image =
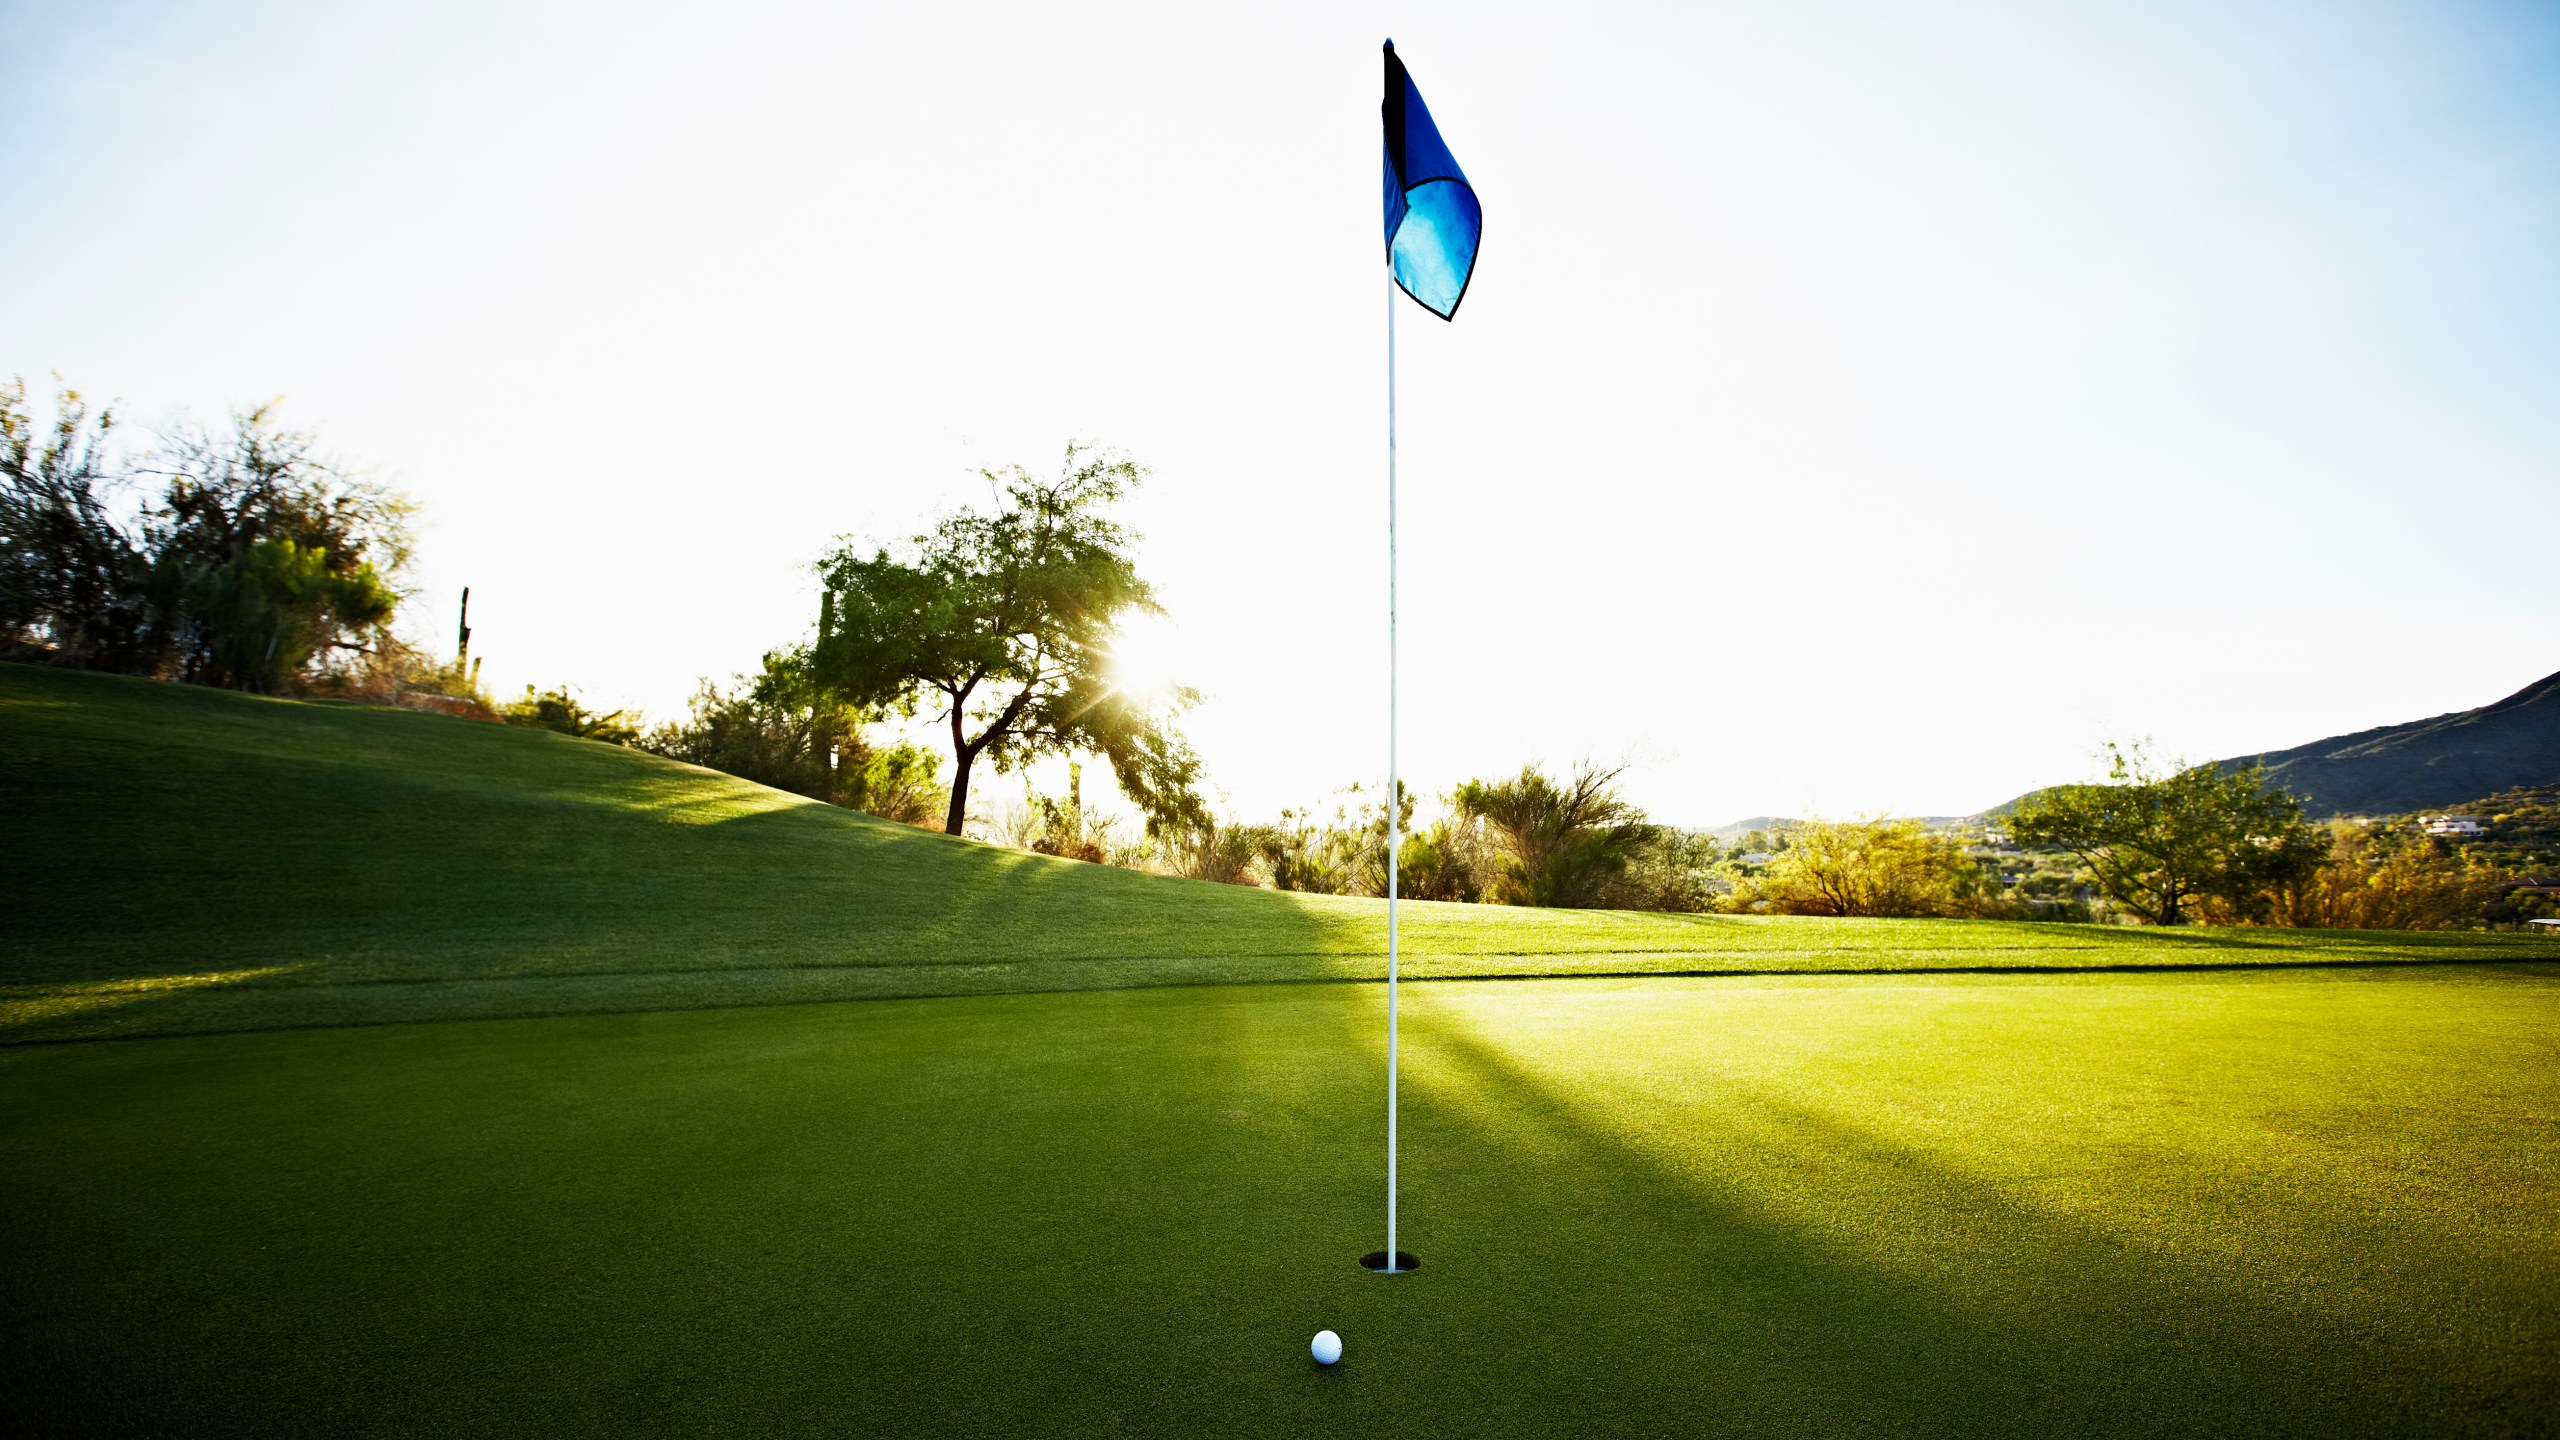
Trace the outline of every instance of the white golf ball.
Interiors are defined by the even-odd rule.
[[[1310,1348],[1312,1356],[1318,1363],[1329,1366],[1338,1362],[1342,1353],[1342,1340],[1336,1333],[1328,1329],[1320,1331],[1314,1336]]]

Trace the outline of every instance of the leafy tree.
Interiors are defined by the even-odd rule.
[[[29,406],[24,382],[13,379],[0,386],[0,638],[70,664],[120,670],[135,669],[150,650],[145,597],[148,561],[108,511],[111,501],[130,479],[111,448],[116,421],[111,408],[93,412],[78,391],[59,388],[50,425],[41,422]]]
[[[871,711],[818,693],[807,677],[805,658],[788,650],[767,652],[758,675],[725,691],[705,678],[690,701],[688,719],[658,727],[642,741],[644,749],[831,803],[840,801],[846,779],[859,772],[858,737],[862,727],[876,717]]]
[[[195,682],[271,691],[283,688],[318,655],[356,647],[389,620],[401,596],[391,582],[410,559],[412,502],[320,455],[313,435],[279,428],[273,404],[237,413],[225,431],[183,430],[167,440],[159,457],[165,493],[144,518],[144,544],[152,559],[151,598],[182,678]]]
[[[830,803],[918,826],[939,818],[946,797],[938,779],[939,761],[923,747],[903,743],[877,748],[864,737],[864,728],[879,717],[873,711],[843,703],[821,692],[808,678],[804,657],[788,650],[767,653],[760,674],[726,692],[706,679],[691,700],[688,719],[655,728],[637,743],[650,751]]]
[[[1973,888],[1974,866],[1953,838],[1929,834],[1917,821],[1803,822],[1790,832],[1788,847],[1777,855],[1760,890],[1772,909],[1783,913],[1840,916],[1916,916],[1954,913]]]
[[[973,767],[983,756],[1002,773],[1051,753],[1094,752],[1108,761],[1122,790],[1147,818],[1149,830],[1204,820],[1197,756],[1172,728],[1161,697],[1128,693],[1114,684],[1109,663],[1114,628],[1127,616],[1162,611],[1129,554],[1135,537],[1104,513],[1143,478],[1134,463],[1070,446],[1059,479],[1037,480],[1020,467],[985,474],[1002,498],[995,510],[953,513],[901,555],[846,545],[820,563],[829,619],[806,656],[810,675],[826,692],[849,704],[930,710],[948,725],[955,764],[944,829],[962,833]],[[1187,690],[1170,698],[1174,708],[1194,698]]]
[[[856,735],[847,751],[859,763],[851,768],[857,783],[837,786],[835,803],[898,822],[923,827],[940,819],[949,796],[939,779],[940,759],[922,746],[903,742],[875,748]]]
[[[1524,767],[1518,776],[1498,782],[1470,781],[1452,797],[1459,815],[1482,820],[1502,838],[1507,854],[1493,891],[1504,903],[1585,909],[1602,903],[1610,884],[1625,873],[1636,850],[1660,840],[1661,830],[1647,822],[1642,812],[1619,796],[1614,786],[1624,767],[1603,770],[1586,761],[1577,763],[1571,775],[1560,784],[1535,766]]]
[[[62,663],[266,691],[288,689],[331,669],[337,657],[376,645],[400,598],[393,581],[408,558],[410,502],[321,458],[310,436],[277,428],[271,407],[240,413],[223,433],[187,430],[164,439],[151,467],[128,466],[113,451],[114,418],[66,387],[59,393],[50,426],[36,422],[21,382],[0,386],[0,633],[17,647]],[[143,474],[161,477],[161,492],[128,521],[117,519],[118,500]]]
[[[2021,847],[2062,849],[2076,856],[2108,897],[2150,924],[2175,925],[2194,918],[2198,902],[2213,900],[2244,908],[2284,878],[2319,864],[2324,846],[2294,797],[2267,786],[2257,764],[2226,770],[2212,763],[2161,771],[2136,747],[2111,746],[2108,782],[2056,786],[2023,798],[2005,821],[2009,835]]]
[[[1603,890],[1601,903],[1605,908],[1694,913],[1712,908],[1731,887],[1729,881],[1713,874],[1723,858],[1723,848],[1712,835],[1704,833],[1684,834],[1670,827],[1656,826],[1647,841],[1631,849],[1626,869]]]

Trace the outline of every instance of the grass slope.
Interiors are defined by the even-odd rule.
[[[340,1024],[1180,983],[1377,978],[1385,966],[1380,903],[1198,884],[997,849],[903,828],[648,755],[564,737],[400,711],[276,700],[97,675],[0,665],[0,878],[11,923],[0,934],[0,1043]],[[2088,927],[1639,915],[1414,904],[1404,912],[1409,975],[2105,966],[2524,957],[2550,953],[2545,937],[2144,932]]]
[[[2539,966],[2050,976],[1791,977],[1420,985],[1406,992],[1405,1239],[1425,1268],[1390,1280],[1353,1266],[1377,1241],[1381,994],[1366,986],[1204,987],[212,1036],[0,1050],[0,1203],[12,1230],[0,1386],[11,1434],[1892,1435],[2537,1434],[2560,1407],[2560,972]],[[1318,1372],[1303,1347],[1322,1325],[1347,1336],[1343,1366]]]

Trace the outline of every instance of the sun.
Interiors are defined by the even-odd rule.
[[[1153,617],[1139,617],[1121,624],[1106,646],[1106,673],[1114,690],[1150,705],[1164,701],[1178,688],[1180,661],[1178,638],[1171,624]]]

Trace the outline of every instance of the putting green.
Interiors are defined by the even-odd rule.
[[[1383,1279],[1352,1263],[1378,1243],[1381,992],[1368,985],[1210,987],[514,1020],[21,1047],[0,1051],[0,1202],[12,1230],[4,1389],[19,1433],[775,1433],[1268,1435],[2518,1433],[2549,1427],[2560,1392],[2560,967],[2505,967],[2021,977],[1931,976],[1450,982],[1407,989],[1406,1241],[1426,1269]],[[1336,1372],[1307,1362],[1307,1336],[1330,1325],[1349,1345]]]

